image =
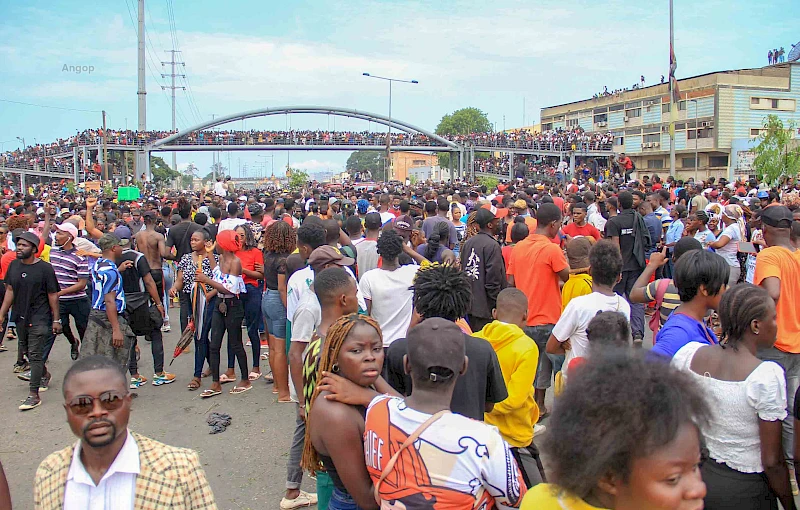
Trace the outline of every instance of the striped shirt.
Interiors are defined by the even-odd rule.
[[[122,313],[126,308],[125,296],[122,283],[122,278],[115,263],[105,258],[99,258],[91,272],[93,288],[92,289],[92,309],[105,311],[106,308],[104,299],[105,295],[113,291],[116,292],[115,301],[117,313]]]
[[[90,276],[87,259],[77,255],[77,250],[73,248],[69,250],[57,249],[53,249],[50,254],[50,262],[54,269],[59,286],[59,290],[62,291],[76,284],[81,279],[89,280]],[[58,298],[64,301],[78,299],[85,299],[86,295],[85,288],[69,294],[62,295]]]
[[[670,215],[669,211],[662,206],[660,206],[653,212],[657,217],[661,223],[663,231],[667,230],[673,221]]]

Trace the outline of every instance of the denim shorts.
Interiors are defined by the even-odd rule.
[[[270,334],[278,338],[286,338],[286,331],[287,311],[281,300],[280,293],[278,290],[267,289],[262,296],[262,301],[261,305],[263,318],[267,329]]]
[[[328,506],[328,510],[361,510],[360,508],[349,494],[337,488],[334,488]]]

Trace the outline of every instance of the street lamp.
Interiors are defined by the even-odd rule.
[[[23,146],[22,150],[24,151],[26,147],[25,141],[23,136],[23,138],[19,137],[16,137],[16,139],[22,142]]]
[[[414,84],[418,84],[418,80],[406,80],[379,76],[364,72],[362,76],[383,80],[389,82],[389,112],[388,114],[389,122],[387,138],[387,179],[389,178],[388,171],[391,164],[391,152],[390,152],[391,136],[392,103],[392,83],[396,82]]]

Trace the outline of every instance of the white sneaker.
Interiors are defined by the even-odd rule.
[[[167,323],[163,325],[162,324],[161,331],[165,333],[171,331],[171,328],[170,324]]]
[[[293,499],[282,498],[280,505],[281,510],[289,510],[298,508],[309,507],[317,504],[317,493],[308,493],[301,490],[297,498]]]

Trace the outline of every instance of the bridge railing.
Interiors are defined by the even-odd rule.
[[[574,151],[580,152],[601,151],[611,151],[612,147],[612,142],[591,141],[550,141],[528,140],[476,140],[468,142],[473,146],[503,149],[514,149],[563,152]],[[462,141],[456,140],[456,143],[465,143]]]
[[[73,176],[74,171],[73,167],[72,160],[61,160],[55,163],[48,161],[44,162],[36,161],[32,162],[28,161],[4,161],[0,160],[0,171],[6,168],[16,170],[42,172],[50,172],[67,176]]]

